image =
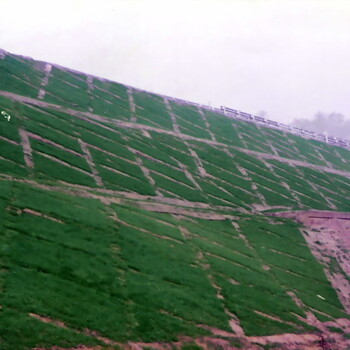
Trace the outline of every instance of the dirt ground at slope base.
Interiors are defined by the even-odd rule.
[[[180,336],[178,341],[169,343],[163,342],[154,342],[150,343],[130,341],[126,343],[120,343],[101,336],[96,332],[90,330],[80,331],[76,331],[97,339],[104,343],[104,346],[86,346],[82,344],[72,348],[66,348],[55,346],[48,348],[36,347],[31,350],[114,350],[118,349],[131,350],[180,350],[185,346],[189,350],[233,350],[237,349],[258,350],[270,349],[293,350],[350,350],[350,339],[346,339],[342,334],[328,330],[326,326],[337,326],[343,329],[344,333],[350,333],[350,320],[344,319],[338,319],[331,322],[325,322],[319,324],[320,331],[303,334],[281,334],[266,336],[246,336],[242,334],[233,333],[202,325],[197,326],[207,329],[213,334],[209,336],[203,336],[199,338],[193,338],[185,336]],[[68,328],[63,322],[46,318],[35,314],[29,314],[43,322],[55,324],[57,327]]]
[[[73,348],[64,348],[55,346],[50,348],[34,348],[31,350],[114,350],[118,349],[133,350],[141,350],[145,349],[150,350],[181,350],[183,346],[187,346],[192,345],[192,349],[215,350],[237,350],[241,349],[252,350],[276,349],[285,350],[350,350],[350,341],[345,339],[338,334],[333,337],[326,336],[320,334],[285,334],[269,336],[249,337],[239,337],[236,335],[224,338],[214,337],[207,336],[195,339],[187,337],[183,337],[177,342],[172,343],[156,342],[150,343],[134,342],[130,342],[116,346],[91,346],[79,345]]]

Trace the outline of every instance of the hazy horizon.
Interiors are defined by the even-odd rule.
[[[295,119],[311,119],[319,113],[326,115],[342,115],[347,121],[350,117],[350,105],[348,101],[350,94],[350,72],[347,65],[350,60],[350,3],[343,1],[260,1],[162,1],[121,1],[115,0],[89,1],[62,1],[47,6],[47,2],[36,0],[29,3],[18,0],[2,0],[0,4],[3,16],[0,26],[0,47],[9,52],[47,61],[150,91],[205,104],[216,106],[224,105],[253,114],[265,113],[273,120],[290,123]]]

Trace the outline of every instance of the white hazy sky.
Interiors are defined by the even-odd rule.
[[[214,106],[224,105],[251,113],[257,113],[263,110],[274,120],[289,122],[296,118],[312,118],[316,112],[340,112],[350,119],[350,1],[330,0],[244,0],[158,1],[140,0],[62,0],[58,1],[38,0],[0,0],[0,47],[7,51],[54,63],[144,89]]]

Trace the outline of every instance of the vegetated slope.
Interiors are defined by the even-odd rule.
[[[297,349],[325,342],[337,342],[337,349],[345,348],[350,331],[349,316],[344,303],[348,284],[338,290],[330,283],[332,270],[346,282],[348,277],[335,258],[318,261],[310,249],[305,231],[291,219],[264,216],[264,211],[296,211],[307,209],[350,212],[350,151],[261,126],[227,118],[214,110],[139,90],[116,83],[3,52],[0,61],[0,110],[12,116],[9,121],[0,114],[0,225],[1,229],[0,282],[0,346],[5,349],[17,349],[88,346],[124,346],[128,342],[142,346],[160,347],[155,341],[187,348],[186,341],[209,347],[228,346],[260,349],[274,342],[280,348]]]

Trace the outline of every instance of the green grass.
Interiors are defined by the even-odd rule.
[[[233,260],[242,258],[248,261],[248,258],[256,258],[255,252],[246,245],[243,240],[238,238],[238,234],[232,226],[229,221],[207,221],[203,222],[203,227],[198,221],[195,223],[181,221],[181,225],[187,228],[191,234],[196,235],[192,238],[196,243],[196,245],[204,251],[215,252],[220,256],[227,257],[228,260],[234,259]],[[237,256],[237,252],[242,255]]]
[[[287,288],[296,290],[298,295],[305,304],[312,307],[333,317],[340,317],[342,307],[341,306],[336,293],[327,280],[325,283],[320,283],[311,276],[308,278],[296,274],[290,273],[284,270],[276,268],[272,268],[271,270],[281,284],[282,284]],[[327,301],[324,301],[316,295],[324,297]]]
[[[169,130],[173,129],[170,115],[166,107],[162,98],[156,95],[143,92],[142,93],[134,91],[133,93],[134,101],[136,105],[136,115],[142,118],[141,124],[145,123],[152,126],[157,126]],[[138,117],[138,122],[140,119]]]
[[[347,178],[335,174],[329,175],[325,173],[304,167],[298,168],[303,172],[305,179],[306,179],[318,186],[318,191],[323,194],[334,202],[340,211],[348,211],[350,207],[348,199],[347,194],[350,188],[346,185]]]
[[[0,73],[1,77],[0,86],[0,90],[5,90],[17,94],[34,98],[38,96],[40,82],[44,75],[43,73],[39,71],[34,68],[32,62],[24,62],[15,58],[15,57],[7,55],[4,59],[0,60]]]
[[[344,149],[344,148],[339,147],[338,146],[337,151],[343,159],[347,162],[349,162],[350,160],[350,151],[348,149]],[[341,168],[342,168],[346,165],[344,163]],[[347,169],[349,169],[349,166],[347,166]]]
[[[192,238],[194,243],[201,251],[205,253],[209,253],[212,255],[216,256],[225,260],[229,263],[235,263],[254,270],[261,272],[261,267],[257,264],[256,260],[256,256],[250,257],[244,254],[240,250],[240,245],[234,246],[234,248],[230,247],[221,246],[215,245],[211,242],[196,238]]]
[[[192,172],[196,172],[196,166],[193,158],[190,154],[188,149],[186,145],[179,139],[173,136],[152,132],[151,134],[153,139],[152,143],[154,147],[156,147],[160,152],[164,153],[173,158],[179,161],[186,166]]]
[[[243,131],[242,128],[240,134],[242,138],[242,142],[247,146],[245,147],[254,151],[265,153],[273,153],[272,149],[269,145],[267,141],[267,139],[262,138],[260,134],[253,133],[249,135],[246,134],[247,131],[244,127]]]
[[[199,128],[188,122],[179,118],[177,118],[177,124],[179,125],[179,129],[181,133],[192,136],[198,138],[207,139],[211,139],[210,134],[204,129]]]
[[[214,185],[210,184],[208,181],[198,180],[199,184],[203,188],[204,192],[214,195],[227,200],[243,208],[249,208],[249,204],[254,202],[258,202],[258,200],[253,193],[251,194],[248,192],[242,190],[238,187],[234,187],[227,184],[219,180],[211,179],[211,181]],[[228,193],[221,191],[217,186],[225,189]]]
[[[128,267],[136,272],[128,272],[132,278],[129,282],[128,290],[133,301],[138,304],[146,305],[159,310],[163,310],[189,321],[200,323],[204,322],[209,325],[216,326],[228,329],[227,318],[219,301],[215,296],[215,289],[211,287],[208,279],[204,271],[198,267],[192,266],[196,257],[195,251],[189,245],[179,244],[155,237],[128,227],[122,226],[119,231],[119,244],[121,257],[126,260]],[[202,290],[207,290],[204,295]]]
[[[324,158],[336,168],[340,169],[349,170],[350,168],[346,162],[342,162],[344,161],[339,157],[337,155],[334,151],[333,148],[328,148],[324,147],[324,150],[319,150],[319,151]]]
[[[232,190],[227,193],[227,188],[225,189],[226,191],[221,190],[220,188],[216,186],[216,182],[214,181],[209,182],[198,179],[198,181],[201,187],[204,192],[208,197],[210,202],[211,203],[215,205],[231,205],[244,207],[244,204],[238,196],[234,194],[230,193],[231,192],[236,190],[234,189],[230,189]],[[238,189],[236,192],[240,192],[244,194],[243,192]]]
[[[161,236],[175,238],[178,242],[162,239],[121,224],[115,225],[110,219],[106,219],[104,206],[98,201],[78,198],[31,188],[25,185],[16,185],[12,193],[12,210],[7,213],[6,226],[8,243],[4,246],[3,263],[10,270],[5,274],[3,304],[6,309],[19,309],[23,312],[32,312],[65,322],[72,329],[90,328],[114,339],[148,341],[176,341],[179,335],[197,336],[206,333],[195,325],[204,324],[222,329],[229,330],[222,303],[215,295],[217,291],[209,284],[208,273],[213,275],[225,298],[223,302],[227,308],[238,316],[247,335],[262,335],[296,331],[309,329],[292,314],[304,314],[284,292],[293,289],[293,279],[280,277],[284,270],[274,269],[265,272],[261,263],[270,264],[269,257],[262,254],[262,247],[251,235],[256,229],[261,237],[267,229],[270,233],[264,244],[274,245],[274,239],[292,246],[302,247],[303,239],[297,232],[297,225],[281,219],[278,226],[262,220],[246,220],[243,216],[238,222],[255,251],[247,246],[229,220],[218,221],[174,219],[167,214],[152,213],[139,209],[116,205],[112,206],[118,217],[127,223]],[[317,264],[310,269],[309,283],[305,284],[298,279],[298,296],[307,304],[331,315],[344,316],[331,287],[315,281]],[[15,208],[30,208],[64,221],[64,224],[24,213],[19,214]],[[295,327],[257,315],[253,309],[293,323]],[[327,299],[326,306],[313,304],[312,293],[318,293]],[[9,199],[11,189],[8,183],[2,186],[2,196]],[[186,227],[190,234],[185,241],[179,232],[178,225]],[[304,245],[305,257],[312,256]],[[203,253],[202,261],[197,260],[199,251]],[[229,278],[235,279],[239,285],[228,282]],[[209,271],[201,265],[208,264]],[[251,325],[259,324],[259,330]],[[72,302],[79,299],[79,303]]]
[[[283,269],[293,272],[293,273],[319,281],[322,283],[327,283],[323,270],[322,266],[315,260],[303,260],[290,256],[285,255],[281,252],[277,253],[264,246],[258,246],[260,247],[255,247],[260,257],[267,263],[271,266],[276,266]]]
[[[175,149],[174,152],[180,151],[180,152],[188,154],[189,153],[188,148],[181,138],[171,135],[169,135],[161,133],[157,133],[153,131],[150,132],[150,133],[153,139],[153,143],[155,147],[159,147],[159,146],[165,149]]]
[[[37,178],[46,179],[51,179],[64,181],[70,183],[76,184],[93,187],[96,187],[96,184],[91,176],[85,174],[54,161],[38,154],[34,154],[33,158],[35,166],[35,174]]]
[[[125,222],[129,224],[149,231],[157,235],[169,237],[182,241],[184,240],[182,235],[178,228],[171,225],[167,225],[155,220],[154,217],[148,215],[148,212],[140,209],[136,210],[137,209],[132,210],[126,207],[117,206],[115,207],[118,218]]]
[[[234,160],[221,149],[219,149],[210,145],[205,144],[193,141],[189,142],[193,148],[196,152],[200,158],[202,160],[212,165],[223,169],[237,175],[241,175],[241,174],[236,167]]]
[[[32,120],[25,120],[23,123],[25,130],[31,132],[61,145],[67,148],[75,151],[79,153],[82,153],[81,147],[76,139],[72,137],[65,135],[65,133],[56,131],[54,128],[48,127],[37,122]]]
[[[349,159],[349,151],[346,149],[339,147],[330,145],[324,142],[319,141],[315,140],[308,140],[310,146],[317,148],[318,150],[324,158],[336,168],[345,170],[349,170],[350,168],[347,163],[344,163],[337,155],[334,151],[336,150],[337,152],[341,154],[344,159],[345,157],[345,161]]]
[[[290,193],[285,187],[281,185],[280,180],[276,177],[273,176],[273,174],[269,174],[268,177],[265,177],[266,174],[262,174],[264,175],[262,176],[258,174],[249,172],[249,176],[255,184],[264,186],[265,187],[287,197],[291,197]]]
[[[4,140],[0,139],[0,156],[21,165],[24,165],[24,156],[22,147],[19,145],[15,145]]]
[[[176,121],[179,126],[180,132],[195,137],[207,139],[210,139],[210,135],[202,118],[197,109],[190,106],[182,106],[180,105],[176,106],[172,101],[171,103],[173,112],[176,114]]]
[[[252,317],[251,323],[253,323],[256,317],[264,319],[266,318],[257,314],[253,311],[258,311],[268,315],[278,317],[282,320],[292,322],[296,324],[306,325],[298,321],[297,317],[291,313],[304,316],[303,312],[284,291],[283,289],[272,289],[266,288],[260,285],[246,285],[242,284],[238,285],[234,285],[223,278],[219,278],[219,283],[222,288],[226,303],[230,310],[236,314],[243,322],[247,322],[247,315],[248,319]],[[287,326],[276,321],[275,325],[281,324],[280,327]],[[262,330],[257,330],[253,332],[259,332]],[[240,315],[244,315],[246,317],[240,317]],[[270,320],[267,317],[266,320]]]
[[[19,58],[14,55],[6,55],[4,59],[1,60],[1,66],[4,67],[13,74],[18,76],[25,81],[29,82],[35,86],[40,84],[41,80],[44,76],[44,73],[36,68],[35,62]]]
[[[91,102],[91,106],[93,110],[93,113],[99,115],[114,119],[126,121],[130,119],[130,115],[129,104],[128,100],[122,100],[112,96],[98,89],[93,89],[93,98]]]
[[[246,266],[226,260],[215,257],[210,256],[206,256],[206,259],[210,265],[212,270],[216,273],[226,278],[231,278],[239,283],[263,285],[267,288],[277,288],[278,284],[274,281],[268,281],[269,274],[265,273],[262,268],[257,261],[254,267],[254,270],[250,269]],[[256,271],[260,269],[260,272]]]
[[[31,146],[34,151],[38,151],[42,153],[50,155],[67,163],[88,172],[91,172],[91,170],[85,159],[85,158],[78,156],[66,151],[43,142],[33,139],[31,142]]]
[[[241,226],[250,243],[254,248],[262,260],[271,267],[271,272],[279,282],[288,289],[295,289],[300,291],[300,297],[304,303],[311,306],[313,305],[316,309],[335,317],[340,314],[342,307],[334,290],[327,279],[321,266],[315,259],[310,252],[309,248],[303,243],[304,240],[294,223],[290,225],[287,220],[283,226],[284,229],[276,230],[279,225],[273,228],[273,225],[261,222],[245,221]],[[277,254],[270,250],[272,249],[286,254]],[[327,301],[323,302],[317,295],[324,297]],[[279,235],[284,232],[284,237]],[[300,258],[306,260],[301,262]]]
[[[147,181],[140,167],[137,165],[121,158],[111,156],[100,151],[95,149],[91,149],[90,152],[94,160],[95,164],[104,165],[122,172],[142,181]],[[132,154],[129,155],[132,156]]]
[[[291,195],[287,196],[290,198],[286,198],[286,197],[279,194],[280,193],[273,192],[269,190],[262,186],[258,186],[258,191],[263,195],[265,199],[267,204],[273,206],[292,206],[296,208],[297,204]]]
[[[151,170],[153,170],[169,177],[175,180],[188,185],[192,187],[194,184],[188,179],[183,170],[168,167],[162,163],[152,161],[146,158],[142,158],[143,165],[147,168]]]
[[[264,177],[271,180],[278,181],[271,171],[262,161],[242,152],[241,152],[236,151],[235,154],[234,163],[244,168],[250,172]]]
[[[59,79],[49,79],[49,83],[45,88],[46,93],[43,100],[50,103],[62,105],[67,107],[82,110],[87,110],[89,103],[89,98],[86,90],[81,89],[68,84],[64,81]]]
[[[299,193],[297,195],[303,204],[311,209],[320,210],[329,210],[330,208],[327,202],[320,196],[320,197],[316,199],[304,196]]]
[[[44,323],[24,313],[8,308],[0,309],[0,332],[1,336],[0,341],[0,347],[3,349],[9,349],[24,350],[36,347],[49,347],[53,346],[70,347],[80,344],[93,345],[102,345],[104,344],[92,337],[89,337],[71,330]]]
[[[38,227],[38,217],[25,213],[23,213],[16,217],[16,222],[7,222],[6,227],[10,229],[14,229],[19,233],[26,235],[30,238],[34,238],[38,240],[38,242],[44,243],[46,242],[54,244],[62,248],[68,248],[72,251],[76,251],[79,253],[84,253],[90,255],[95,255],[101,258],[106,258],[106,251],[103,247],[103,244],[108,244],[108,238],[102,236],[98,238],[99,244],[95,242],[98,236],[98,230],[91,227],[81,227],[73,226],[69,224],[67,225],[47,219],[41,219]],[[56,211],[53,215],[59,216],[61,213]],[[65,217],[65,221],[71,221],[71,219]]]
[[[90,227],[105,228],[107,222],[105,218],[104,208],[99,200],[84,198],[84,208],[81,204],[81,198],[54,192],[52,193],[36,188],[15,183],[14,188],[16,191],[14,195],[13,202],[14,205],[20,208],[29,208],[49,215],[61,220],[72,222],[79,221],[83,222],[86,227]]]
[[[186,120],[199,127],[203,129],[205,129],[206,128],[205,123],[197,108],[194,106],[189,105],[185,105],[178,103],[175,101],[170,101],[170,104],[173,111],[176,115],[182,118],[182,120]]]
[[[124,141],[118,138],[118,135],[116,135],[115,140],[111,140],[111,139],[94,134],[85,130],[80,130],[81,137],[83,141],[91,145],[95,146],[103,150],[113,154],[117,156],[122,157],[129,160],[136,161],[135,157],[134,157],[133,153],[128,150]]]
[[[219,183],[221,183],[224,188],[227,186],[223,184],[224,181],[228,183],[228,184],[236,187],[237,188],[248,191],[251,191],[251,182],[242,177],[242,175],[238,174],[234,174],[230,171],[236,171],[230,167],[227,167],[227,169],[223,169],[209,164],[205,164],[205,168],[207,172],[215,177]]]
[[[116,95],[123,99],[128,99],[127,88],[123,85],[115,82],[109,81],[102,81],[98,79],[94,78],[93,80],[93,84],[97,87],[108,91],[111,93]]]
[[[24,311],[47,315],[65,322],[70,326],[74,328],[82,328],[82,326],[98,331],[107,336],[116,337],[125,337],[126,332],[124,318],[125,320],[125,304],[119,299],[114,298],[109,294],[104,293],[97,289],[80,285],[65,278],[60,277],[53,274],[43,272],[29,268],[17,267],[12,267],[11,274],[6,279],[5,287],[7,291],[3,297],[3,304],[12,308],[19,308]]]
[[[141,152],[146,155],[159,160],[165,163],[169,164],[173,166],[178,167],[178,163],[170,156],[165,152],[161,151],[153,145],[152,141],[150,140],[145,139],[141,140],[133,139],[131,144],[129,145],[133,148]]]
[[[13,108],[4,108],[0,103],[0,109],[10,114],[11,118],[12,119],[8,122],[1,114],[0,123],[0,136],[4,137],[11,140],[18,142],[20,142],[20,138],[19,134],[18,129],[21,123],[20,121],[14,114],[15,109]]]
[[[28,176],[28,172],[26,168],[22,167],[15,163],[5,159],[0,159],[0,165],[1,173],[11,175],[17,177],[24,177]]]
[[[149,182],[141,180],[137,178],[132,177],[111,171],[102,167],[98,167],[98,171],[103,181],[108,188],[114,190],[122,190],[126,191],[139,193],[145,195],[155,195],[154,189]]]
[[[332,332],[335,333],[344,334],[344,331],[340,328],[332,326],[328,326],[327,328]]]
[[[299,167],[298,169],[304,174],[304,178],[320,186],[331,187],[332,185],[331,175],[329,173],[329,175],[320,171],[318,171],[314,169],[303,167]]]
[[[316,293],[321,292],[328,292],[315,286],[307,292],[298,292],[297,295],[302,301],[305,305],[312,308],[329,315],[334,318],[349,318],[349,315],[345,313],[342,307],[338,307],[333,304],[339,304],[335,291],[331,288],[327,289],[331,299],[330,301],[324,301],[318,297]],[[323,296],[322,294],[319,295]]]
[[[1,109],[6,111],[7,110],[12,110],[14,106],[15,102],[7,97],[3,96],[0,95],[0,103]]]
[[[265,222],[257,220],[248,220],[250,221],[245,221],[240,224],[241,228],[251,243],[257,246],[264,246],[304,259],[312,261],[313,257],[310,251],[307,247],[304,240],[299,231],[288,223],[282,226],[269,224]],[[289,235],[282,235],[289,228],[290,230]]]
[[[62,112],[54,111],[48,109],[42,108],[33,107],[26,105],[20,105],[20,111],[22,115],[28,118],[32,121],[48,126],[51,129],[57,130],[74,137],[76,137],[75,121],[73,117],[69,115]]]
[[[57,78],[61,80],[69,83],[82,90],[86,90],[88,88],[86,75],[82,74],[79,74],[68,71],[63,70],[56,67],[53,67],[50,73],[51,74],[50,81],[51,79],[55,79]]]
[[[93,78],[94,89],[88,89],[87,76],[53,67],[44,101],[106,117],[102,122],[90,115],[87,119],[58,110],[19,103],[0,96],[0,108],[11,115],[11,122],[0,117],[0,173],[0,294],[1,298],[0,323],[0,349],[20,349],[103,345],[95,338],[82,334],[88,329],[118,342],[176,342],[185,337],[199,338],[210,333],[197,325],[205,325],[230,332],[226,309],[237,316],[247,336],[315,332],[314,328],[300,321],[296,315],[305,317],[304,310],[298,307],[287,292],[292,291],[323,322],[336,318],[348,318],[321,265],[312,254],[297,224],[288,219],[264,218],[263,214],[252,215],[252,204],[261,204],[251,184],[255,182],[269,205],[291,206],[295,210],[306,208],[329,209],[329,205],[320,194],[326,195],[341,210],[349,210],[350,181],[346,177],[304,167],[297,168],[275,160],[265,160],[273,166],[273,171],[262,161],[253,155],[238,151],[235,147],[243,147],[240,135],[249,149],[272,154],[270,142],[281,156],[326,166],[316,149],[337,169],[348,171],[349,151],[238,120],[226,118],[219,113],[202,109],[211,131],[224,146],[216,146],[198,141],[185,141],[179,137],[158,132],[120,127],[116,120],[129,121],[131,116],[127,86]],[[36,98],[44,73],[36,68],[44,66],[21,58],[8,57],[0,61],[1,89]],[[87,143],[105,190],[114,190],[154,197],[156,187],[165,196],[206,203],[200,208],[172,205],[180,214],[153,212],[137,208],[153,204],[154,198],[142,197],[141,202],[97,188],[89,169],[77,138]],[[173,131],[171,118],[162,96],[133,89],[136,108],[137,123]],[[181,131],[195,137],[209,139],[210,133],[197,107],[169,101]],[[34,169],[26,169],[18,128],[31,132],[76,152],[79,156],[31,138],[30,142],[33,150]],[[94,195],[113,197],[122,203],[107,205],[97,199],[79,197],[83,192],[73,191],[71,195],[55,192],[54,188],[65,189],[60,181],[91,187]],[[44,323],[32,317],[30,312],[67,324],[67,329]],[[6,181],[6,176],[23,177],[50,187],[40,189],[18,180]],[[230,219],[220,220],[198,219],[203,213],[230,215]],[[144,175],[136,161],[138,156],[156,183],[155,189]],[[82,170],[73,169],[41,156],[38,152],[52,156]],[[286,182],[301,200],[304,207],[300,208],[282,182]],[[196,152],[208,175],[201,174],[192,151]],[[199,350],[199,346],[189,340],[183,345],[184,350]],[[186,167],[202,190],[196,188],[184,171]],[[211,204],[223,206],[220,210],[211,209]],[[238,167],[244,168],[249,176],[243,176]],[[333,260],[329,267],[340,272]],[[129,147],[143,154],[135,156]],[[218,288],[225,299],[217,298]],[[192,211],[192,216],[184,214],[185,210]],[[168,205],[153,210],[164,210]]]
[[[205,114],[210,126],[211,131],[212,131],[218,141],[234,146],[239,147],[243,147],[243,144],[240,139],[238,135],[237,129],[233,127],[232,120],[217,113],[211,112],[212,111],[203,110],[204,114]]]
[[[7,215],[7,232],[13,232],[3,256],[9,270],[5,280],[5,290],[2,300],[5,307],[22,310],[22,312],[33,312],[63,321],[69,326],[79,330],[85,327],[98,331],[108,336],[123,337],[126,333],[123,313],[126,308],[123,298],[121,283],[116,270],[116,266],[122,266],[122,262],[113,257],[110,248],[115,240],[115,234],[108,220],[102,214],[103,226],[98,220],[101,207],[100,201],[92,200],[77,200],[73,197],[61,195],[57,198],[44,191],[31,190],[22,185],[17,190],[15,195],[18,199],[12,204],[21,207],[30,207],[67,220],[65,224],[60,224],[35,216],[25,214]],[[94,232],[87,228],[90,223],[86,220],[90,217],[96,228]],[[74,210],[72,204],[68,205],[67,200],[80,205]],[[46,201],[45,209],[40,204],[40,197]],[[88,251],[83,250],[84,245],[88,247]]]
[[[324,166],[326,166],[326,164],[319,155],[314,149],[313,145],[311,140],[307,140],[301,137],[296,136],[291,134],[288,134],[288,138],[293,141],[294,141],[294,146],[299,152],[299,154],[305,156],[308,162],[319,165]],[[298,157],[297,155],[293,158],[303,160],[300,156]]]
[[[186,343],[181,346],[181,350],[201,350],[204,349],[200,346],[194,343]]]
[[[174,194],[175,194],[183,199],[191,201],[202,202],[206,202],[206,200],[204,196],[200,190],[182,185],[169,179],[154,173],[150,174],[155,181],[157,187],[164,190],[169,191]]]
[[[12,182],[10,181],[0,181],[0,198],[7,199],[9,198],[11,192],[12,186]]]

